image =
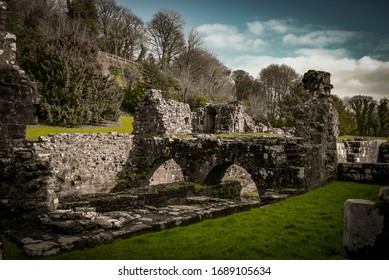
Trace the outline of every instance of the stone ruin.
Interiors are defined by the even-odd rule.
[[[5,27],[6,15],[6,7],[5,2],[0,1],[0,86],[1,90],[0,97],[0,206],[0,212],[4,206],[7,208],[16,206],[25,210],[35,209],[37,205],[44,204],[47,197],[47,189],[39,187],[43,184],[42,177],[45,167],[36,159],[31,151],[33,145],[25,140],[26,125],[38,123],[35,115],[36,105],[39,101],[39,96],[36,88],[36,84],[30,81],[25,72],[16,65],[16,36],[7,32]],[[6,199],[12,196],[12,200]]]
[[[1,1],[1,46],[0,85],[2,89],[0,100],[1,108],[0,161],[0,215],[2,219],[2,232],[21,245],[28,257],[42,257],[73,249],[89,247],[138,234],[189,224],[208,218],[213,218],[257,207],[264,203],[303,193],[314,187],[320,187],[335,177],[336,157],[337,117],[328,96],[321,94],[330,88],[329,73],[313,71],[307,74],[306,85],[315,84],[311,90],[313,98],[307,108],[298,117],[299,125],[310,129],[296,128],[298,137],[269,137],[234,135],[216,135],[212,133],[256,132],[261,130],[246,113],[243,104],[210,105],[191,111],[186,104],[163,99],[159,91],[152,90],[146,93],[137,110],[133,135],[115,133],[105,134],[61,134],[42,137],[37,143],[24,140],[26,125],[36,123],[35,106],[39,100],[36,87],[15,64],[15,37],[5,31],[5,5]],[[226,181],[222,178],[237,175],[246,177],[257,195],[248,199],[242,198],[242,184],[238,181]]]
[[[330,74],[322,71],[310,71],[304,75],[304,87],[312,93],[312,98],[297,114],[296,136],[268,137],[236,135],[231,137],[215,134],[224,134],[263,131],[263,127],[257,124],[246,114],[245,107],[239,103],[205,106],[192,111],[187,104],[163,99],[159,91],[150,90],[139,104],[135,119],[133,135],[115,133],[105,134],[61,134],[42,137],[36,142],[25,141],[26,124],[36,124],[35,107],[39,100],[35,85],[15,63],[16,37],[5,31],[5,3],[0,1],[0,129],[0,215],[2,219],[2,232],[22,246],[26,255],[33,258],[52,255],[73,249],[90,247],[111,241],[115,238],[125,238],[146,232],[161,230],[250,209],[272,201],[303,193],[314,187],[320,187],[336,177],[338,120],[336,111],[329,97],[330,88]],[[258,194],[252,199],[243,199],[241,182],[221,180],[238,174],[245,177]]]
[[[144,137],[155,136],[165,136],[177,134],[207,133],[210,134],[225,134],[239,132],[263,132],[263,125],[257,124],[249,115],[246,111],[246,107],[239,102],[234,102],[226,104],[210,104],[196,109],[192,112],[188,104],[183,103],[170,100],[165,100],[159,90],[149,90],[139,104],[137,108],[136,119],[137,120],[134,124],[134,135],[140,135]]]

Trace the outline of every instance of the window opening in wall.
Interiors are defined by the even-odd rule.
[[[214,108],[210,108],[207,113],[206,117],[206,121],[205,132],[208,133],[215,133],[216,121],[216,116],[217,114],[215,109]]]

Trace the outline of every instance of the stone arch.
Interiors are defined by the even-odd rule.
[[[227,169],[222,180],[222,181],[227,180],[238,180],[240,181],[242,186],[241,197],[250,198],[259,198],[258,191],[256,184],[252,178],[251,174],[244,168],[242,166],[235,164],[234,164],[227,168]]]
[[[224,180],[239,180],[242,186],[241,197],[259,198],[259,191],[256,182],[252,178],[251,174],[243,167],[239,165],[232,162],[227,162],[214,166],[207,175],[204,181],[204,184],[215,185],[219,184]]]
[[[152,168],[147,177],[147,181],[149,185],[167,184],[170,183],[181,182],[185,180],[182,170],[175,160],[171,158],[165,159],[159,159],[155,161]]]
[[[227,169],[234,163],[231,162],[224,162],[213,167],[207,175],[203,182],[203,183],[211,185],[215,185],[221,183],[222,180],[225,174]]]

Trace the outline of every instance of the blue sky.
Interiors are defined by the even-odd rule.
[[[195,1],[163,0],[117,0],[118,4],[128,7],[147,23],[157,11],[164,8],[176,11],[181,14],[185,22],[185,33],[197,28],[207,47],[227,66],[232,70],[242,69],[257,77],[261,69],[273,63],[280,64],[284,63],[294,68],[300,75],[311,69],[329,71],[332,75],[333,93],[341,97],[357,95],[370,95],[376,98],[389,97],[389,3],[383,0],[355,1],[330,0],[320,1],[305,0],[239,1],[199,0]]]

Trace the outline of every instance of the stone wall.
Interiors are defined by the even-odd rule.
[[[352,181],[372,183],[379,184],[387,184],[389,181],[389,163],[340,163],[338,166],[338,180],[345,181]]]
[[[246,107],[242,104],[238,102],[232,102],[234,103],[222,104],[209,104],[203,107],[198,108],[194,110],[192,115],[193,131],[195,133],[214,133],[218,134],[240,132],[256,132],[261,130],[261,127],[257,126],[250,116],[246,112]]]
[[[278,190],[284,188],[306,189],[317,185],[316,178],[307,176],[305,171],[308,165],[312,165],[312,160],[308,161],[307,156],[315,157],[316,153],[309,145],[305,145],[305,139],[280,137],[269,138],[263,137],[254,137],[243,139],[226,138],[209,135],[198,135],[194,137],[156,137],[144,139],[134,139],[135,145],[126,167],[119,176],[124,180],[128,180],[124,186],[118,186],[117,192],[124,189],[146,186],[157,168],[167,161],[173,159],[181,168],[184,180],[194,182],[209,184],[218,184],[225,175],[228,168],[234,164],[243,168],[250,174],[252,179],[256,184],[259,193],[264,193],[269,188]]]
[[[171,100],[165,100],[159,90],[150,90],[145,93],[144,97],[138,105],[136,111],[136,115],[134,125],[134,135],[138,135],[142,137],[159,136],[175,134],[184,134],[192,132],[191,111],[189,105]]]
[[[385,142],[387,143],[382,143],[380,146],[379,153],[379,157],[378,162],[383,163],[389,163],[389,142]]]
[[[383,144],[387,142],[384,140],[377,140],[373,139],[369,140],[360,139],[360,140],[357,139],[352,141],[350,140],[345,140],[337,144],[338,162],[341,163],[349,162],[364,163],[371,163],[382,162],[379,155],[381,147],[382,143]]]
[[[128,134],[110,133],[106,134],[58,134],[47,137],[41,137],[39,142],[34,143],[33,150],[37,157],[38,157],[50,167],[50,173],[49,182],[56,194],[59,198],[72,195],[77,195],[91,193],[105,193],[110,191],[117,183],[117,175],[122,169],[127,160],[133,145],[133,136]]]
[[[380,190],[379,196],[380,202],[376,203],[368,200],[350,199],[345,202],[344,219],[344,246],[349,258],[352,259],[389,259],[389,187],[385,187]]]
[[[5,28],[6,14],[6,5],[4,1],[0,1],[0,117],[0,213],[20,210],[27,211],[32,214],[38,209],[45,211],[52,208],[54,200],[51,190],[45,186],[46,177],[49,173],[47,166],[36,157],[31,150],[32,146],[25,138],[26,126],[29,124],[36,124],[37,120],[35,114],[36,106],[39,102],[39,96],[37,92],[36,86],[19,67],[15,64],[16,54],[16,39],[15,35],[8,33]]]
[[[236,102],[225,104],[210,104],[196,109],[192,112],[189,107],[189,105],[171,100],[165,100],[159,90],[150,90],[145,93],[144,97],[137,107],[134,126],[134,134],[142,137],[165,136],[176,134],[207,133],[223,133],[246,132],[252,132],[263,131],[263,126],[257,125],[247,113],[246,108],[243,104]]]

